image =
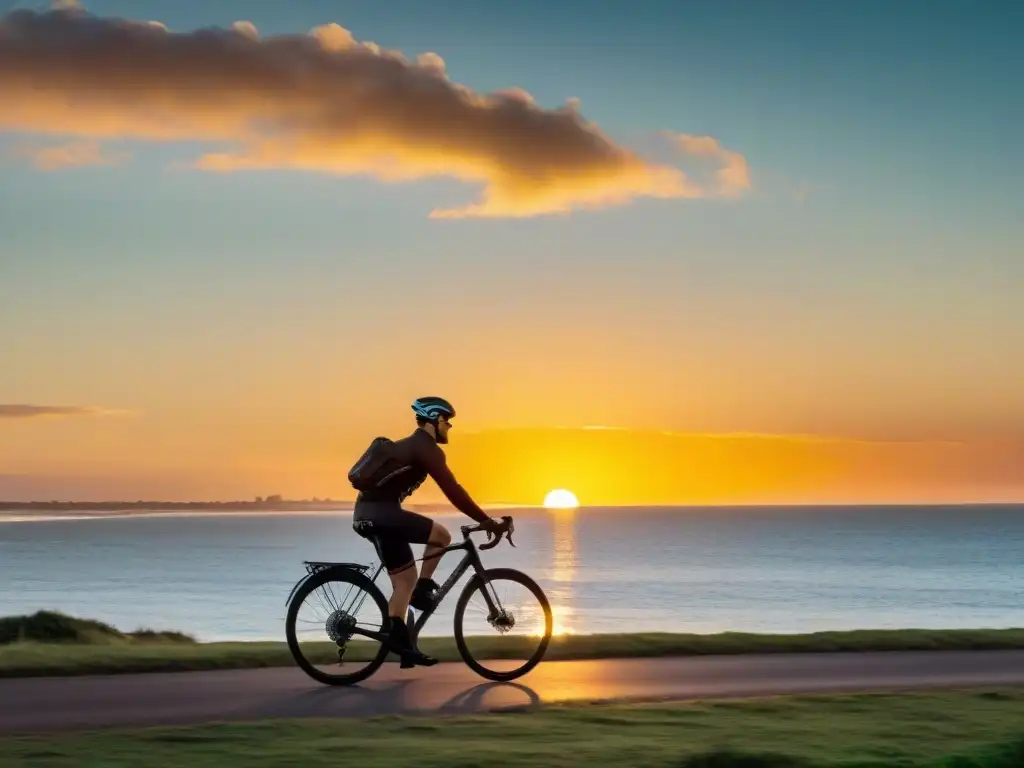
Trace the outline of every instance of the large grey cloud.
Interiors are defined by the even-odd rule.
[[[201,155],[195,165],[213,171],[290,168],[332,173],[369,175],[389,182],[444,176],[483,186],[480,199],[467,205],[431,212],[436,217],[491,216],[531,216],[623,204],[636,198],[689,198],[723,194],[718,184],[705,189],[672,164],[651,162],[617,143],[582,115],[574,100],[557,109],[542,109],[527,92],[514,88],[485,95],[449,79],[442,57],[430,52],[413,59],[369,42],[359,42],[343,27],[329,23],[304,34],[261,36],[250,22],[176,33],[155,22],[93,16],[72,2],[49,11],[15,10],[0,18],[0,129],[93,139],[210,140],[229,143],[224,151]],[[745,160],[706,137],[707,141],[679,140],[676,150],[724,159],[728,193],[747,183]]]

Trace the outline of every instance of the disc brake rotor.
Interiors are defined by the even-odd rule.
[[[489,623],[498,631],[503,634],[511,630],[515,624],[515,619],[514,615],[503,609],[499,614],[491,614],[488,618]]]

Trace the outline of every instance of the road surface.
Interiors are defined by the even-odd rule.
[[[1024,651],[909,652],[793,654],[547,662],[513,684],[488,683],[461,664],[450,663],[404,671],[389,662],[370,680],[350,689],[319,685],[296,668],[0,680],[0,734],[76,729],[255,720],[280,717],[346,717],[391,714],[465,714],[583,700],[675,700],[780,694],[1016,684],[1024,684]]]

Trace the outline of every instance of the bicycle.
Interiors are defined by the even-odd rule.
[[[520,571],[509,568],[485,569],[478,551],[493,549],[505,535],[512,546],[513,519],[506,516],[504,530],[496,534],[493,541],[476,547],[470,535],[485,530],[481,525],[461,525],[463,542],[450,544],[442,553],[464,549],[466,554],[440,588],[434,605],[415,618],[410,607],[407,622],[414,643],[427,622],[465,572],[471,568],[476,571],[459,596],[454,615],[454,636],[459,655],[469,668],[486,679],[505,683],[527,674],[541,661],[549,645],[553,629],[552,611],[545,593],[533,579]],[[372,565],[342,562],[302,561],[308,573],[295,584],[287,600],[286,635],[289,648],[298,666],[317,682],[333,685],[351,685],[367,679],[380,668],[392,652],[387,631],[388,601],[375,581],[385,567],[380,562],[372,577],[367,575]],[[537,641],[537,645],[521,665],[510,670],[493,669],[481,662],[519,660],[527,641],[491,648],[492,659],[480,659],[471,650],[468,642],[478,636],[466,634],[466,611],[477,590],[482,596],[487,610],[486,623],[504,636],[518,624],[543,621],[526,639]],[[534,611],[516,612],[507,609],[495,585],[501,581],[525,587],[537,602]],[[328,616],[317,621],[299,622],[299,613],[307,598],[326,586],[330,596],[318,603]],[[321,642],[310,648],[308,655],[299,644],[296,626],[304,623],[320,626],[332,644]],[[361,669],[333,674],[316,666],[316,662],[331,662],[338,668],[360,659],[368,664]],[[357,616],[369,597],[371,618],[360,621]],[[342,585],[346,590],[341,600],[334,599],[333,585]],[[354,588],[357,594],[349,599]]]

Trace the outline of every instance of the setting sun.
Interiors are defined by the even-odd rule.
[[[579,504],[577,497],[571,491],[564,489],[556,489],[549,492],[544,499],[544,506],[548,508],[567,509],[577,508]]]

